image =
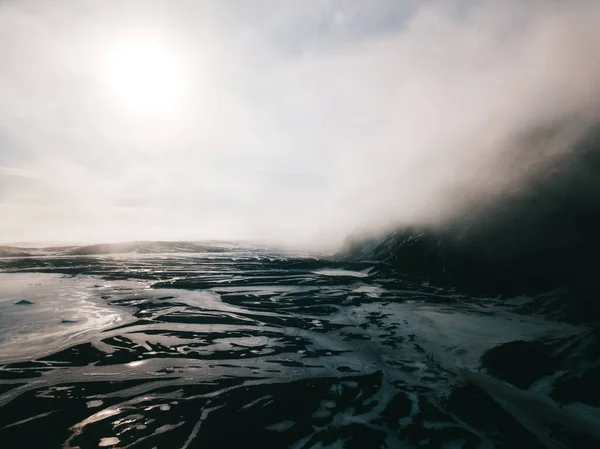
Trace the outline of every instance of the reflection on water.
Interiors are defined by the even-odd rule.
[[[477,368],[484,351],[515,339],[568,338],[586,330],[514,314],[489,299],[468,298],[432,287],[378,278],[373,264],[339,263],[255,250],[226,251],[195,254],[36,258],[1,262],[0,345],[0,438],[16,447],[74,448],[151,448],[252,447],[441,448],[542,447],[557,436],[537,420],[523,419],[534,409],[553,410],[553,402],[520,399],[519,393],[490,393],[472,383],[465,385],[459,369]],[[16,305],[22,298],[33,304]]]
[[[112,289],[100,289],[95,279],[88,277],[62,277],[56,274],[24,273],[0,273],[0,363],[21,360],[48,353],[62,347],[80,342],[106,328],[125,323],[130,315],[127,309],[109,305],[102,297]],[[128,283],[139,288],[138,283]]]

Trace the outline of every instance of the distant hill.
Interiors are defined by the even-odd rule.
[[[66,254],[73,255],[87,255],[125,253],[138,253],[142,254],[159,253],[173,253],[222,252],[228,249],[222,244],[187,242],[181,241],[177,242],[157,241],[136,241],[134,242],[113,243],[105,244],[99,244],[77,247],[69,250]]]
[[[178,241],[174,242],[164,241],[135,241],[133,242],[111,243],[76,246],[55,246],[38,248],[10,246],[0,246],[0,257],[28,257],[51,256],[78,256],[112,254],[128,254],[132,253],[145,254],[174,253],[222,252],[227,251],[236,245],[231,243],[217,242],[192,242]]]
[[[25,248],[8,246],[0,246],[0,257],[23,257],[30,256],[29,248]]]

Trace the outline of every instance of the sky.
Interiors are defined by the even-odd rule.
[[[198,1],[0,0],[0,242],[98,242],[136,240],[218,239],[263,241],[310,249],[334,249],[351,232],[383,232],[399,226],[443,223],[483,196],[495,194],[523,180],[517,167],[531,162],[530,149],[514,142],[530,129],[571,120],[557,140],[542,142],[543,153],[565,149],[598,120],[600,107],[600,3],[593,0],[312,0]]]

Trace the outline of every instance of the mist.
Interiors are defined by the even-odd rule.
[[[440,226],[485,197],[493,198],[528,181],[536,172],[526,169],[531,163],[569,150],[600,119],[600,4],[592,1],[354,1],[163,2],[155,1],[0,1],[0,241],[93,242],[153,239],[206,239],[251,240],[315,250],[332,250],[353,232],[381,233],[399,226],[420,225]],[[133,112],[106,85],[102,60],[112,47],[132,35],[163,42],[181,67],[183,96],[174,107],[151,114]],[[542,128],[557,129],[531,145],[530,133]],[[154,107],[152,95],[143,97],[145,110]]]

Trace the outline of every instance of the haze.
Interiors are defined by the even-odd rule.
[[[0,0],[0,238],[3,242],[46,241],[94,242],[151,239],[198,239],[255,240],[313,249],[333,249],[352,231],[381,231],[408,224],[438,224],[464,209],[475,198],[496,193],[523,178],[512,176],[516,166],[499,163],[528,150],[513,143],[524,132],[569,118],[571,124],[546,151],[567,148],[598,119],[600,83],[600,3],[591,0],[405,1],[394,0],[284,1],[56,1]],[[531,160],[517,157],[516,167]]]

